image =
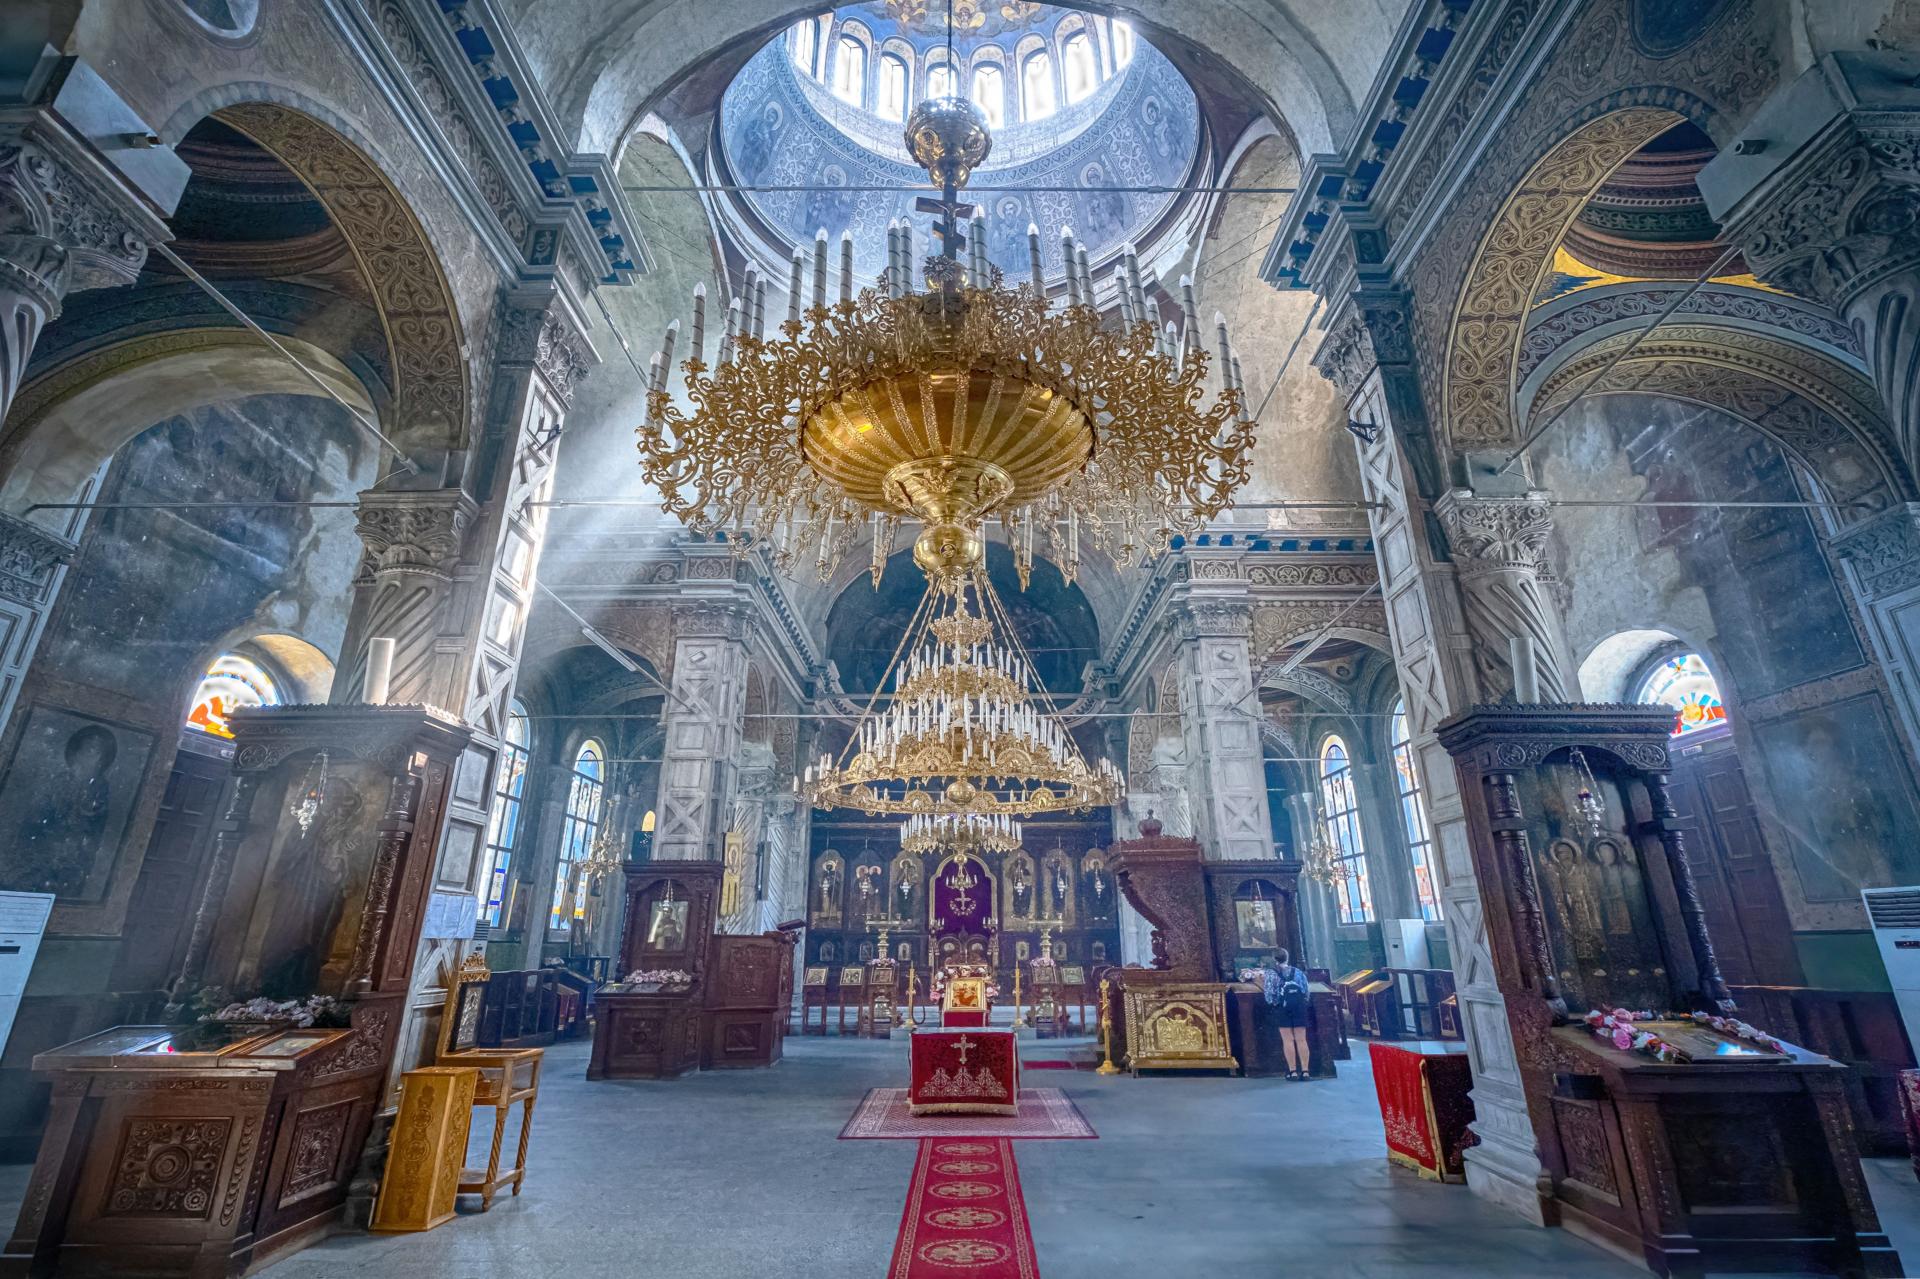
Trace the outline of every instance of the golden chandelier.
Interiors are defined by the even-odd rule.
[[[954,552],[977,545],[988,518],[1000,522],[1025,585],[1038,537],[1071,582],[1084,537],[1124,566],[1220,514],[1247,475],[1255,425],[1246,410],[1225,324],[1216,315],[1217,395],[1205,407],[1209,368],[1191,283],[1181,280],[1180,327],[1158,324],[1129,247],[1112,276],[1123,320],[1102,320],[1085,248],[1063,230],[1066,299],[1051,303],[1042,275],[1040,230],[1028,227],[1030,283],[1011,289],[986,258],[984,220],[955,194],[991,148],[983,116],[969,100],[947,97],[922,103],[907,121],[907,146],[941,184],[944,197],[920,202],[939,213],[940,253],[923,262],[923,290],[913,285],[914,231],[904,220],[888,228],[887,265],[877,286],[855,294],[851,232],[840,240],[837,302],[828,304],[828,238],[821,229],[808,256],[796,249],[788,283],[786,321],[769,337],[765,321],[766,284],[753,275],[729,307],[715,365],[705,363],[705,286],[695,289],[685,412],[666,388],[680,327],[671,323],[653,365],[646,420],[638,432],[643,474],[662,493],[662,507],[702,534],[723,533],[740,548],[763,542],[786,571],[808,559],[825,581],[862,533],[871,533],[875,581],[906,518]]]
[[[982,813],[971,811],[915,813],[900,825],[900,842],[903,853],[924,853],[951,849],[963,863],[969,854],[1014,851],[1022,846],[1022,824],[1005,813]]]
[[[908,816],[903,832],[923,835],[922,847],[957,847],[961,838],[1019,841],[1016,816],[1087,809],[1116,802],[1124,792],[1124,778],[1108,760],[1090,764],[1062,720],[1046,704],[1047,697],[984,570],[976,564],[961,574],[936,578],[909,624],[902,661],[892,671],[893,694],[882,708],[877,690],[838,758],[826,753],[806,769],[796,788],[816,807]]]

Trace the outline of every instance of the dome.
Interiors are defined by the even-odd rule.
[[[884,266],[887,225],[900,217],[912,221],[918,246],[932,246],[932,216],[913,207],[929,181],[905,149],[903,122],[916,103],[949,87],[981,104],[992,124],[992,153],[968,184],[988,222],[988,257],[1011,277],[1024,278],[1028,268],[1027,227],[1039,225],[1051,270],[1062,230],[1069,227],[1097,263],[1130,241],[1143,244],[1176,213],[1203,157],[1204,132],[1195,92],[1172,63],[1118,21],[1026,0],[957,0],[952,63],[948,63],[944,5],[914,0],[874,0],[801,21],[758,51],[737,74],[723,96],[713,157],[718,183],[747,188],[722,205],[740,238],[775,278],[784,277],[793,248],[811,244],[817,230],[854,231],[857,275],[872,280]],[[1165,192],[1102,190],[1111,186],[1168,188]]]

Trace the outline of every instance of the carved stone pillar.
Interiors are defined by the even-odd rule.
[[[1539,700],[1553,702],[1572,700],[1575,682],[1569,677],[1559,611],[1550,598],[1546,546],[1553,527],[1546,494],[1537,491],[1514,497],[1481,497],[1466,489],[1455,489],[1442,496],[1434,507],[1447,533],[1461,592],[1461,602],[1483,700],[1502,700],[1514,690],[1510,640],[1523,636],[1532,639],[1539,680]]]
[[[341,704],[364,702],[367,642],[373,637],[391,637],[396,643],[388,703],[421,704],[447,709],[456,701],[454,679],[457,656],[450,644],[438,643],[446,629],[455,574],[477,506],[459,487],[421,491],[369,490],[361,494],[357,528],[367,551],[360,582],[361,594],[343,653],[343,678],[336,681],[331,700]]]
[[[1193,813],[1194,825],[1208,860],[1264,860],[1272,857],[1271,830],[1249,641],[1252,617],[1244,597],[1230,600],[1204,597],[1189,598],[1175,613],[1182,724],[1185,739],[1189,794],[1197,799]]]
[[[0,729],[4,729],[29,666],[52,601],[76,550],[75,544],[33,523],[0,513]]]
[[[163,221],[87,147],[52,117],[37,112],[20,121],[0,124],[0,422],[4,419],[21,384],[39,334],[60,313],[62,301],[72,292],[134,283],[144,262],[150,241],[169,239]]]
[[[1916,75],[1920,62],[1911,53],[1852,51],[1828,56],[1779,91],[1755,113],[1735,145],[1725,147],[1700,175],[1698,184],[1727,241],[1739,244],[1749,268],[1764,281],[1828,304],[1853,327],[1885,405],[1899,446],[1910,467],[1920,466],[1920,91]]]
[[[1300,881],[1301,923],[1308,954],[1291,958],[1300,967],[1320,966],[1335,969],[1332,976],[1339,977],[1334,943],[1337,914],[1329,886],[1302,875]],[[1317,797],[1310,793],[1294,793],[1285,797],[1295,844],[1286,854],[1301,861],[1322,829]]]
[[[1476,1145],[1466,1152],[1468,1182],[1475,1192],[1542,1224],[1548,1184],[1537,1151],[1502,995],[1494,980],[1483,910],[1452,758],[1433,737],[1439,721],[1484,699],[1455,565],[1447,557],[1436,509],[1442,472],[1414,363],[1406,298],[1395,290],[1370,282],[1337,304],[1314,365],[1340,389],[1350,420],[1379,426],[1371,442],[1355,437],[1366,498],[1376,504],[1369,514],[1398,679],[1405,698],[1412,748],[1421,758],[1450,947],[1474,1081]]]
[[[737,754],[744,723],[749,617],[743,605],[717,602],[684,606],[674,613],[675,643],[670,695],[664,713],[664,742],[654,856],[659,860],[719,860],[734,792]]]
[[[1909,741],[1920,748],[1920,502],[1896,506],[1835,535],[1831,546],[1845,565],[1873,646],[1888,676],[1889,688]]]

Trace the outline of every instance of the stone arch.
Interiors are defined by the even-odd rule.
[[[394,424],[388,434],[407,447],[449,451],[460,448],[471,438],[473,411],[463,325],[441,260],[414,211],[365,151],[332,125],[303,110],[273,102],[247,100],[218,108],[212,115],[270,152],[313,191],[345,238],[371,292],[388,343],[394,387]]]
[[[70,501],[100,464],[151,425],[209,403],[263,394],[318,396],[322,392],[280,354],[243,329],[191,327],[133,338],[98,349],[27,384],[16,401],[0,441],[0,509],[21,513],[32,503]],[[332,354],[300,338],[280,337],[335,394],[365,413],[373,414],[376,405],[365,384]]]
[[[1660,106],[1633,106],[1601,112],[1564,135],[1539,158],[1507,196],[1474,251],[1446,329],[1440,388],[1441,412],[1452,446],[1463,449],[1518,442],[1522,430],[1513,407],[1527,316],[1553,261],[1553,254],[1583,208],[1615,169],[1641,147],[1685,117],[1680,112]]]
[[[1786,339],[1706,324],[1665,325],[1642,339],[1636,349],[1585,394],[1644,394],[1680,400],[1724,412],[1748,424],[1781,446],[1813,476],[1824,499],[1856,508],[1830,512],[1835,528],[1853,525],[1912,495],[1914,486],[1896,452],[1875,387],[1855,368],[1807,346]],[[1635,336],[1620,331],[1575,348],[1539,378],[1537,390],[1521,408],[1526,420],[1541,420],[1587,385]]]

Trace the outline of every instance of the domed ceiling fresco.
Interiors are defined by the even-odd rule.
[[[1166,224],[1203,157],[1203,126],[1194,91],[1168,59],[1116,23],[1054,6],[991,1],[957,6],[953,49],[962,92],[969,92],[978,66],[999,65],[1005,104],[987,163],[976,170],[969,186],[987,219],[989,257],[1011,278],[1027,277],[1029,223],[1040,227],[1047,274],[1058,275],[1062,228],[1070,228],[1095,262]],[[782,277],[793,247],[811,244],[822,226],[836,242],[844,229],[854,231],[856,276],[869,283],[884,267],[887,225],[904,216],[915,226],[916,257],[933,252],[932,217],[913,208],[929,179],[906,155],[900,120],[883,113],[881,66],[891,55],[908,68],[907,109],[927,96],[928,71],[945,55],[945,6],[884,0],[841,8],[774,39],[744,66],[723,95],[716,148],[721,180],[757,190],[740,193],[732,210],[761,247],[762,265]],[[1052,101],[1028,118],[1027,60],[1044,51]],[[1094,78],[1079,80],[1079,101],[1067,86],[1070,46],[1078,35],[1090,42],[1077,50]],[[836,81],[836,59],[851,40],[866,50],[853,56],[864,77]],[[1166,192],[1101,190],[1114,187],[1168,187]],[[825,186],[838,190],[768,190]]]

